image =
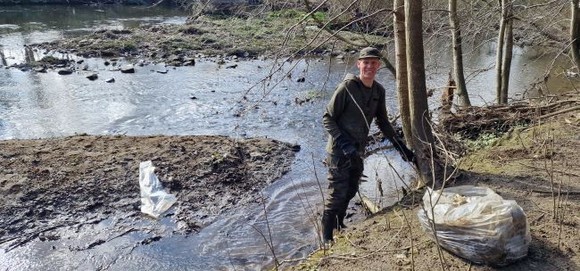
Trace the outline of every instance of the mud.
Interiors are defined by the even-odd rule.
[[[156,174],[167,191],[177,196],[176,205],[162,216],[177,224],[173,232],[186,234],[198,231],[224,212],[260,200],[260,190],[287,172],[296,152],[301,147],[263,138],[237,140],[220,136],[154,136],[144,137],[79,135],[62,138],[0,141],[0,241],[3,248],[9,251],[37,238],[41,240],[56,240],[60,238],[58,228],[78,228],[88,224],[95,224],[113,216],[121,214],[121,223],[116,223],[113,230],[118,232],[140,230],[134,221],[147,215],[140,213],[139,162],[151,160],[156,168]]]

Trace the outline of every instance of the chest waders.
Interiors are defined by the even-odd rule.
[[[347,228],[344,224],[344,220],[349,203],[355,196],[358,192],[360,180],[364,169],[363,159],[361,155],[357,154],[350,156],[346,156],[342,154],[333,154],[328,155],[326,162],[328,169],[328,174],[327,178],[329,182],[328,191],[328,197],[325,202],[321,223],[322,227],[323,240],[325,244],[332,242],[334,229],[338,229]],[[363,111],[345,83],[345,88],[348,94],[360,112],[364,120],[368,130],[370,130],[370,124]],[[372,92],[369,98],[372,99]]]

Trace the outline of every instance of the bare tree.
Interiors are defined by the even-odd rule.
[[[393,28],[394,28],[395,54],[395,68],[396,72],[395,76],[397,93],[398,93],[399,107],[403,132],[406,142],[408,145],[412,144],[412,137],[409,98],[407,69],[406,46],[405,23],[405,19],[404,0],[394,0],[393,7],[394,14],[393,19],[394,23]]]
[[[355,18],[351,18],[348,24],[344,25],[337,30],[330,29],[330,24],[339,20],[339,18],[353,9],[358,11],[361,8],[354,4],[359,4],[357,0],[351,2],[345,9],[340,11],[338,15],[333,16],[328,22],[324,22],[315,16],[313,16],[314,11],[315,11],[322,7],[322,3],[326,3],[328,0],[323,1],[315,8],[313,8],[308,0],[302,0],[304,5],[309,12],[309,16],[313,19],[322,30],[326,31],[336,39],[353,46],[360,47],[372,46],[372,44],[364,38],[365,32],[360,32],[361,37],[355,38],[347,38],[339,32],[346,29],[351,26],[370,18],[379,17],[377,15],[391,10],[384,8],[380,8],[366,15],[356,14]],[[382,59],[386,68],[394,75],[396,74],[395,68],[386,56],[383,56]]]
[[[431,166],[431,162],[434,161],[435,147],[433,134],[432,134],[430,117],[427,100],[424,57],[422,19],[422,0],[405,0],[405,19],[406,49],[408,80],[412,139],[411,144],[416,153],[419,172],[424,183],[429,183],[436,169]]]
[[[513,30],[512,32],[513,13],[512,9],[513,5],[511,0],[500,0],[500,3],[502,11],[502,15],[500,21],[500,28],[498,38],[496,68],[497,75],[496,82],[496,97],[498,104],[503,104],[507,103],[507,97],[509,85],[509,79],[513,46]]]
[[[571,49],[571,53],[576,67],[579,73],[580,71],[580,0],[571,0],[571,12],[570,27]]]
[[[452,34],[453,56],[453,66],[454,74],[457,90],[457,95],[461,106],[470,106],[471,104],[469,98],[465,81],[463,64],[463,60],[462,39],[460,28],[459,19],[457,15],[457,0],[449,0],[449,20],[451,28]]]

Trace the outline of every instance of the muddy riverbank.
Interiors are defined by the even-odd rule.
[[[220,136],[150,136],[146,137],[78,135],[70,137],[45,139],[0,141],[0,221],[3,226],[0,232],[0,243],[5,250],[9,251],[32,240],[55,240],[68,237],[58,234],[63,229],[80,228],[87,225],[96,224],[108,218],[120,215],[125,223],[118,223],[109,230],[116,232],[140,230],[138,221],[151,219],[140,212],[139,165],[141,161],[151,160],[156,168],[156,173],[166,190],[177,196],[177,203],[162,217],[169,218],[176,226],[171,234],[183,234],[194,233],[210,223],[220,214],[260,201],[259,191],[287,172],[296,152],[301,147],[263,138],[237,140]]]
[[[37,58],[28,58],[28,62],[11,65],[11,67],[44,72],[57,69],[68,68],[82,71],[84,64],[74,61],[80,58],[104,58],[109,63],[116,63],[121,57],[127,62],[142,65],[161,63],[167,66],[194,66],[196,59],[208,59],[235,69],[229,62],[262,58],[290,60],[297,57],[330,55],[337,56],[346,56],[354,54],[359,48],[354,45],[339,41],[331,44],[317,42],[328,39],[330,34],[318,28],[311,19],[302,19],[303,13],[291,9],[263,14],[255,14],[248,16],[234,16],[224,17],[205,15],[189,19],[185,25],[166,25],[144,23],[136,27],[122,29],[114,28],[97,29],[85,35],[47,42],[28,44],[26,48],[27,54]],[[369,36],[368,41],[373,43],[378,37]],[[342,34],[347,37],[357,35],[347,32]],[[311,46],[303,46],[310,42]]]

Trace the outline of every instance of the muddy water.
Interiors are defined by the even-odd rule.
[[[133,232],[118,236],[106,231],[116,220],[115,216],[81,230],[65,229],[59,235],[69,237],[56,241],[35,241],[7,253],[0,248],[0,269],[15,270],[189,270],[260,269],[273,263],[275,258],[265,242],[272,243],[277,260],[306,256],[317,244],[313,221],[317,219],[321,200],[318,180],[324,184],[325,170],[323,165],[325,137],[321,125],[322,110],[334,87],[347,72],[355,72],[353,65],[336,59],[308,60],[275,63],[270,60],[231,62],[221,66],[210,60],[199,60],[195,67],[170,68],[165,75],[156,71],[166,69],[161,65],[138,66],[135,74],[123,74],[109,69],[100,59],[86,59],[90,70],[98,72],[100,78],[91,82],[82,74],[62,76],[53,72],[45,73],[23,72],[16,69],[0,69],[0,139],[55,137],[83,133],[93,134],[164,135],[216,134],[237,137],[268,137],[299,144],[302,148],[289,173],[263,191],[265,204],[225,214],[199,233],[188,236],[176,236],[169,234],[174,226],[171,221],[137,221],[152,229],[149,233]],[[158,9],[141,10],[118,8],[11,7],[0,10],[0,43],[8,65],[22,62],[24,58],[24,45],[78,34],[100,27],[120,28],[143,23],[184,23],[185,17],[170,10]],[[522,96],[530,81],[542,74],[551,58],[534,56],[534,52],[521,50],[516,55],[513,67],[511,97]],[[471,77],[469,83],[473,104],[493,103],[493,69]],[[449,68],[443,54],[432,62],[428,77],[428,87],[437,89],[445,85]],[[402,178],[404,182],[411,178],[410,168],[390,151],[383,154],[398,174],[391,171],[380,175],[390,179]],[[490,45],[468,61],[472,72],[492,64],[495,58]],[[384,70],[378,75],[388,91],[387,104],[391,113],[396,115],[396,98],[393,92],[393,77]],[[386,168],[385,159],[375,156],[368,160],[368,178],[374,178],[373,168]],[[283,70],[292,74],[277,73],[263,85],[262,81],[276,65],[283,65]],[[147,238],[154,240],[150,245],[134,247],[134,243]],[[564,88],[563,80],[552,82],[554,89]],[[377,189],[368,184],[365,188],[370,195]],[[437,106],[437,91],[431,101],[433,107]],[[109,240],[105,243],[89,246],[96,240]],[[109,78],[115,78],[115,83],[106,83]],[[304,82],[296,82],[301,77],[305,78]],[[392,188],[401,184],[389,183]],[[225,68],[235,64],[237,68]]]

